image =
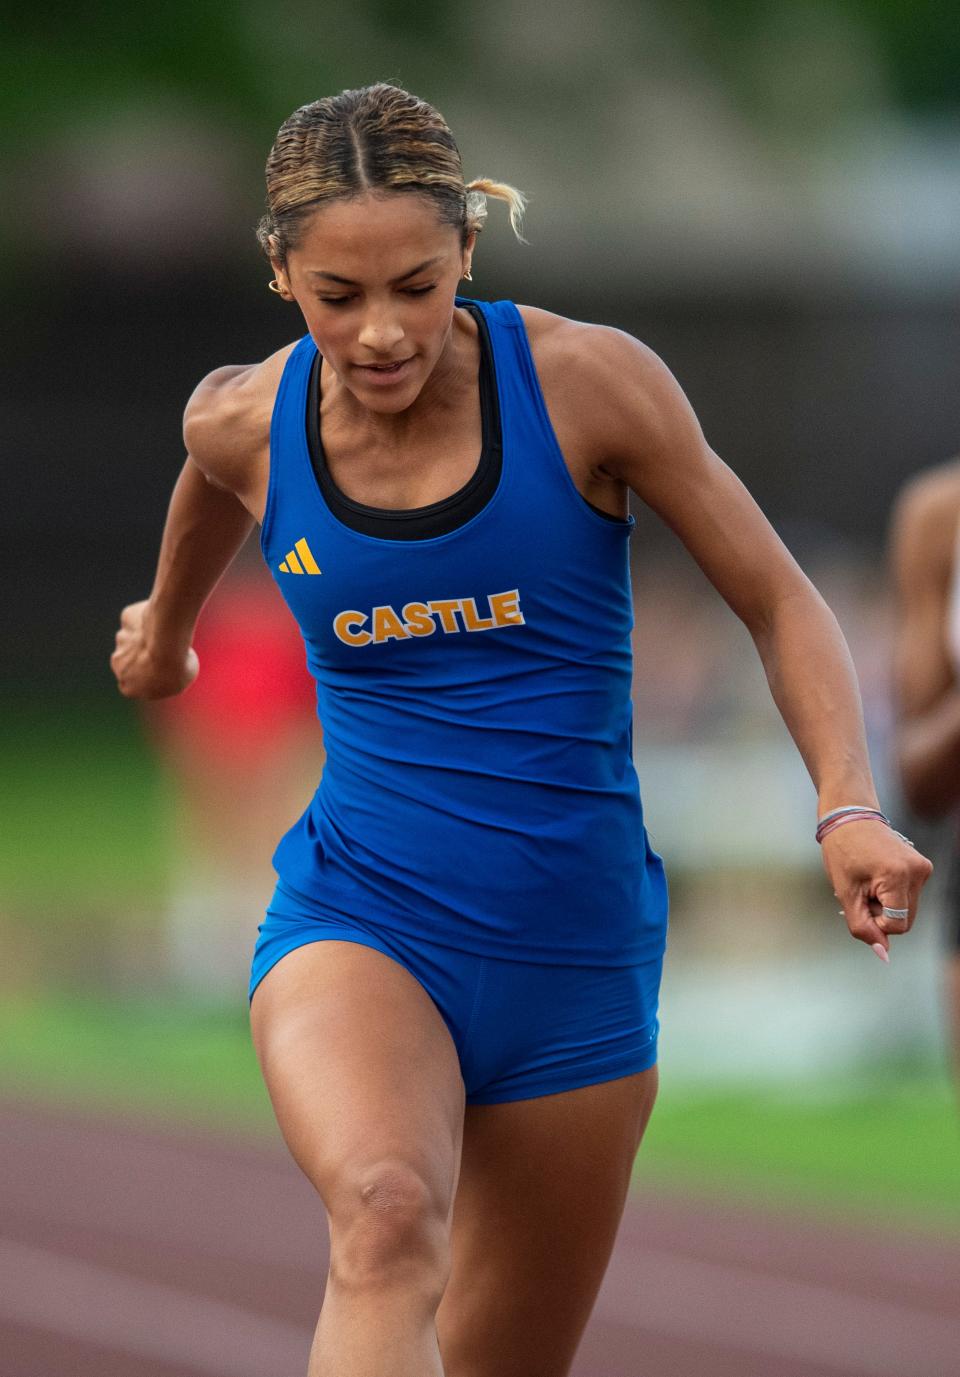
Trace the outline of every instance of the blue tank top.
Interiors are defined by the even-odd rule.
[[[327,751],[321,782],[305,812],[281,840],[272,860],[282,882],[332,912],[476,954],[559,964],[623,965],[658,957],[665,946],[667,895],[662,863],[648,843],[632,752],[632,615],[628,541],[634,521],[605,518],[580,496],[550,424],[521,315],[512,302],[457,301],[481,311],[494,368],[502,445],[499,479],[485,504],[454,530],[421,539],[390,539],[357,530],[334,514],[318,480],[307,443],[307,403],[316,347],[308,335],[294,347],[284,369],[272,415],[268,496],[260,538],[264,557],[302,631]]]

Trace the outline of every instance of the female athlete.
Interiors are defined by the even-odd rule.
[[[902,490],[895,511],[890,545],[897,592],[897,629],[895,655],[895,690],[897,702],[897,753],[900,777],[906,800],[920,817],[941,818],[960,805],[960,459],[955,459],[918,475]],[[960,1077],[960,842],[956,843],[948,881],[951,950],[947,966],[946,997],[952,1054],[956,1073]]]
[[[657,996],[667,921],[663,866],[647,840],[632,757],[628,490],[670,524],[754,637],[778,705],[817,786],[821,814],[835,813],[823,857],[853,935],[886,955],[890,935],[909,929],[929,866],[877,814],[854,672],[836,622],[733,474],[712,454],[680,389],[660,360],[629,335],[528,307],[463,299],[487,195],[507,201],[515,230],[524,201],[511,187],[484,179],[465,185],[457,146],[439,113],[402,89],[382,83],[303,106],[283,124],[267,164],[268,210],[259,232],[274,270],[273,289],[302,312],[308,334],[258,365],[219,368],[200,384],[186,410],[187,461],[174,490],[151,597],[124,610],[112,666],[125,696],[176,694],[198,671],[190,637],[201,603],[256,521],[265,558],[303,632],[328,754],[320,789],[274,855],[279,882],[256,946],[251,983],[252,1035],[280,1126],[291,1152],[321,1196],[330,1220],[331,1267],[310,1360],[309,1377],[557,1377],[568,1372],[612,1251],[634,1160],[656,1091]]]

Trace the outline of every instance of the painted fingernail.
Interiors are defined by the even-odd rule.
[[[888,964],[890,960],[888,952],[880,942],[872,944],[872,949],[881,960]]]

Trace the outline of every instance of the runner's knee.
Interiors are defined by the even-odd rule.
[[[345,1172],[327,1206],[330,1218],[331,1277],[344,1287],[363,1288],[403,1284],[419,1287],[439,1300],[449,1275],[448,1202],[444,1202],[416,1168],[393,1157]]]

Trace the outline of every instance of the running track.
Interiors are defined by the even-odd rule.
[[[0,1377],[302,1377],[325,1274],[326,1234],[320,1202],[282,1150],[47,1109],[0,1104]],[[960,1240],[943,1241],[793,1220],[729,1205],[694,1203],[637,1195],[628,1208],[609,1271],[575,1366],[576,1377],[960,1377]]]

